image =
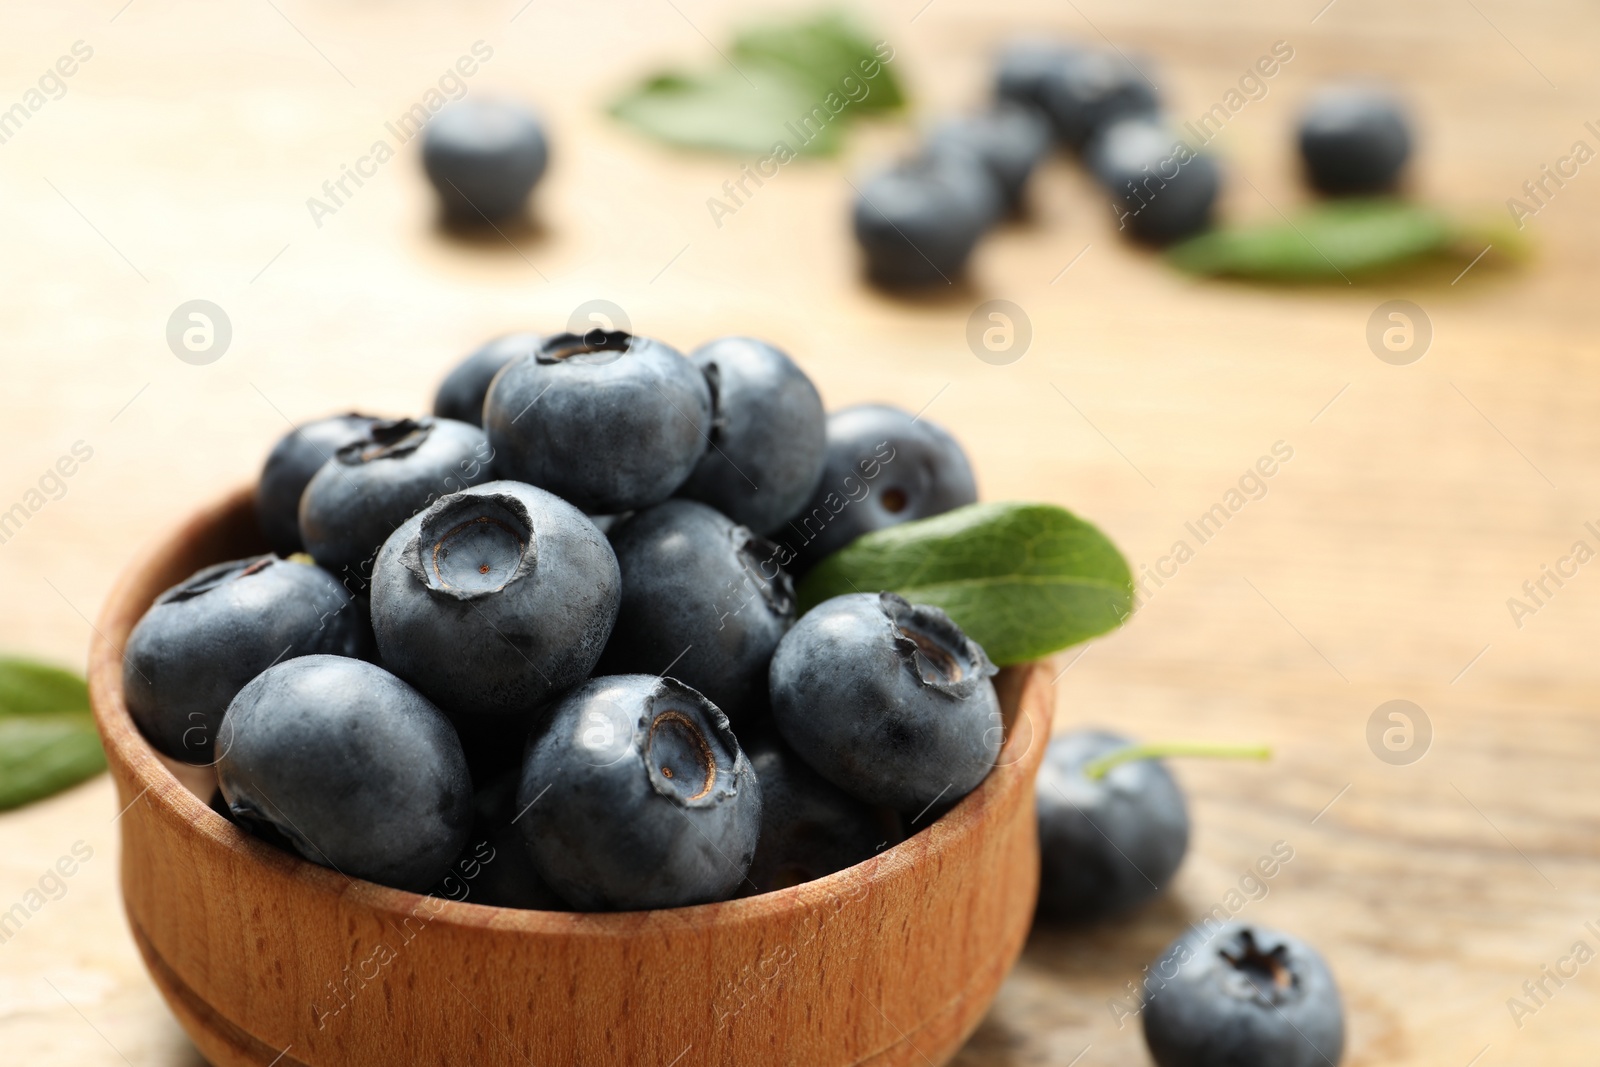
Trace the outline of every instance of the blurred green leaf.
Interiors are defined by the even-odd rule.
[[[913,602],[940,606],[1000,666],[1033,660],[1116,628],[1132,611],[1133,580],[1126,559],[1100,530],[1064,509],[1048,504],[999,503],[970,505],[942,515],[890,527],[863,536],[818,564],[802,581],[799,592],[802,611],[838,594],[893,591]]]
[[[93,723],[85,680],[72,672],[22,659],[0,658],[0,810],[7,810],[53,794],[104,770],[105,758]]]

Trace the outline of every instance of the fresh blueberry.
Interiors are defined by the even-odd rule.
[[[438,498],[488,480],[491,451],[481,429],[455,420],[426,418],[376,422],[360,439],[343,447],[314,476],[301,497],[300,528],[308,551],[318,563],[339,575],[352,590],[365,589],[374,555],[395,529]]]
[[[743,337],[726,337],[704,344],[689,355],[706,376],[712,396],[710,444],[679,493],[717,508],[732,519],[764,535],[779,527],[809,499],[821,476],[825,453],[825,414],[819,394],[810,379],[785,353],[765,342]]]
[[[219,564],[204,569],[160,595],[132,631],[124,655],[124,685],[129,711],[148,741],[166,755],[195,764],[208,764],[228,704],[245,684],[274,662],[320,653],[344,656],[361,656],[370,640],[350,596],[333,576],[316,566],[285,561],[269,555]]]
[[[853,210],[854,235],[864,254],[867,275],[872,282],[890,288],[912,288],[953,283],[963,272],[975,244],[1001,215],[1002,197],[995,179],[980,158],[966,153],[944,152],[912,158],[874,176],[861,185]]]
[[[951,804],[983,781],[999,752],[1003,731],[998,700],[991,679],[996,670],[982,650],[938,608],[911,604],[893,593],[860,593],[835,597],[805,613],[779,644],[770,667],[771,713],[782,738],[818,773],[861,801],[918,814],[935,803]]]
[[[809,882],[863,862],[904,838],[899,816],[890,809],[873,807],[859,802],[818,775],[775,737],[758,732],[744,747],[761,786],[762,804],[761,834],[748,877],[757,892],[769,892]]]
[[[1051,133],[1049,124],[1036,109],[1002,102],[983,114],[945,120],[931,129],[927,142],[928,153],[962,152],[974,155],[987,166],[999,187],[1008,209],[1015,211],[1020,207],[1028,178],[1050,147]]]
[[[666,673],[700,692],[737,723],[743,724],[765,710],[767,674],[772,652],[795,618],[792,584],[778,562],[779,550],[713,509],[695,501],[674,499],[636,513],[612,532],[611,539],[622,577],[621,608],[600,666],[602,674]]]
[[[1337,1067],[1345,1048],[1343,1010],[1336,982],[1321,956],[1303,941],[1258,925],[1212,923],[1188,929],[1149,969],[1143,1013],[1144,1035],[1157,1067]]]
[[[997,100],[1031,107],[1049,116],[1054,87],[1061,81],[1063,70],[1083,55],[1083,50],[1076,46],[1030,37],[1013,40],[1001,49],[996,62],[995,96]]]
[[[470,222],[485,219],[495,221],[521,214],[529,194],[543,174],[549,157],[543,124],[535,113],[520,105],[504,101],[468,99],[453,104],[440,111],[425,127],[422,148],[424,170],[438,193],[447,218]]]
[[[234,697],[216,745],[220,789],[237,822],[248,827],[265,824],[289,839],[302,857],[351,876],[421,893],[439,881],[466,845],[472,817],[472,789],[461,748],[447,719],[417,691],[372,663],[319,654],[276,664],[256,676]]]
[[[583,336],[567,333],[550,337],[532,354],[512,362],[494,380],[484,406],[484,423],[500,474],[548,489],[589,513],[607,514],[645,507],[670,497],[689,476],[706,449],[711,419],[711,390],[697,367],[670,346],[647,338],[596,329]]]
[[[484,399],[495,375],[512,360],[530,353],[542,342],[542,336],[534,333],[514,333],[491,340],[473,352],[452,369],[439,386],[434,401],[433,412],[436,417],[453,419],[476,426],[482,425]]]
[[[977,501],[977,490],[972,470],[964,451],[948,432],[927,420],[887,405],[865,404],[835,411],[827,419],[827,455],[823,476],[810,503],[775,536],[788,550],[782,558],[792,573],[799,573],[866,533],[916,519],[931,517]]]
[[[1131,60],[1111,51],[1082,50],[1068,52],[1054,74],[1043,81],[1043,101],[1059,141],[1075,150],[1081,150],[1099,133],[1115,121],[1131,117],[1150,115],[1158,110],[1159,102],[1155,91],[1147,78]]]
[[[569,904],[581,910],[632,910],[673,907],[728,899],[743,883],[756,847],[761,822],[761,792],[756,776],[728,726],[726,717],[698,692],[670,678],[634,675],[593,678],[559,700],[547,728],[530,743],[516,802],[523,813],[517,822],[541,875]]]
[[[456,719],[489,716],[513,717],[526,726],[541,705],[591,674],[617,617],[621,582],[616,558],[602,533],[576,508],[546,491],[517,482],[495,480],[445,497],[403,523],[385,542],[377,557],[372,580],[372,619],[381,662]]]
[[[259,522],[272,550],[283,557],[304,550],[299,527],[299,505],[304,489],[316,472],[342,447],[360,439],[379,420],[352,412],[320,419],[300,425],[278,441],[268,455],[257,486],[256,503]]]
[[[1359,85],[1335,85],[1319,90],[1306,104],[1299,119],[1299,146],[1308,179],[1313,187],[1328,195],[1371,194],[1393,190],[1412,149],[1412,135],[1406,110],[1394,95],[1378,87]]]
[[[1086,155],[1092,172],[1111,195],[1120,228],[1126,228],[1135,238],[1153,244],[1167,244],[1198,233],[1209,226],[1220,187],[1220,170],[1211,156],[1194,152],[1159,119],[1133,118],[1111,124],[1092,143]]]
[[[473,842],[435,892],[439,895],[487,906],[546,911],[566,911],[570,908],[539,875],[521,833],[515,826],[508,824],[481,835],[474,831]]]
[[[1100,730],[1080,730],[1051,739],[1038,777],[1036,797],[1041,855],[1041,881],[1038,910],[1043,917],[1072,922],[1088,922],[1129,909],[1163,891],[1183,860],[1189,840],[1189,821],[1183,792],[1162,763],[1155,760],[1134,760],[1116,765],[1096,780],[1085,775],[1085,764],[1133,744],[1128,739]]]

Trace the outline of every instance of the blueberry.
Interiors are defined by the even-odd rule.
[[[712,402],[706,380],[695,365],[664,343],[618,331],[593,330],[581,337],[570,333],[551,336],[531,355],[515,360],[494,380],[484,406],[484,424],[501,475],[530,483],[560,495],[588,513],[607,514],[645,507],[670,497],[689,476],[707,447]]]
[[[1189,821],[1183,792],[1159,760],[1135,760],[1116,765],[1096,780],[1084,774],[1085,764],[1133,744],[1128,739],[1100,730],[1080,730],[1051,739],[1038,779],[1036,796],[1041,854],[1041,882],[1038,909],[1041,916],[1075,922],[1091,921],[1129,909],[1163,891],[1181,863],[1188,846]]]
[[[255,677],[234,697],[217,744],[217,767],[222,793],[237,822],[248,827],[265,824],[289,839],[303,857],[352,877],[421,892],[440,880],[465,846],[472,819],[472,788],[458,741],[447,719],[417,691],[372,663],[321,654],[276,664]]]
[[[977,490],[970,464],[960,446],[948,432],[929,421],[888,405],[866,404],[835,411],[827,419],[827,455],[823,476],[809,504],[775,537],[797,556],[788,567],[796,574],[866,533],[916,519],[931,517],[977,501]]]
[[[350,595],[324,569],[267,555],[209,566],[161,594],[135,627],[127,643],[124,659],[124,685],[129,711],[146,738],[162,753],[193,764],[208,764],[228,704],[245,684],[274,662],[319,653],[358,657],[370,641]]]
[[[1259,926],[1215,922],[1188,930],[1149,968],[1143,1013],[1144,1035],[1157,1067],[1209,1067],[1218,1063],[1237,1067],[1331,1067],[1341,1061],[1344,1045],[1343,1009],[1335,980],[1320,955],[1303,941]]]
[[[568,903],[581,910],[631,910],[673,907],[728,899],[744,881],[756,847],[761,817],[761,788],[724,715],[698,692],[672,679],[635,675],[593,678],[559,700],[547,728],[530,743],[518,793],[519,826],[540,874]]]
[[[300,527],[307,549],[318,563],[341,576],[349,588],[364,590],[375,553],[396,528],[438,498],[490,479],[490,450],[482,430],[456,420],[426,418],[376,422],[362,438],[345,446],[311,479],[301,500]]]
[[[1132,118],[1111,124],[1094,140],[1087,153],[1090,169],[1111,195],[1120,226],[1137,239],[1154,244],[1166,244],[1195,234],[1209,227],[1220,186],[1220,172],[1212,156],[1194,152],[1158,119]]]
[[[542,340],[542,336],[534,333],[515,333],[499,337],[484,344],[455,366],[440,384],[434,400],[433,412],[436,417],[452,419],[478,426],[482,424],[484,399],[494,377],[503,367],[514,359],[532,352]]]
[[[259,522],[272,550],[283,557],[303,550],[299,526],[299,505],[304,489],[318,469],[341,448],[360,439],[378,419],[353,412],[320,419],[300,425],[278,441],[268,455],[257,486],[256,505]]]
[[[1129,59],[1111,51],[1081,50],[1067,53],[1053,75],[1045,79],[1042,86],[1043,102],[1059,140],[1073,150],[1081,150],[1098,134],[1116,121],[1131,117],[1152,115],[1159,107],[1157,94],[1148,79]]]
[[[963,272],[975,244],[1002,213],[1001,193],[993,176],[980,158],[966,153],[944,152],[907,160],[870,178],[860,187],[853,211],[854,235],[864,254],[868,279],[888,288],[911,288],[953,283]]]
[[[454,719],[481,716],[514,717],[526,726],[541,705],[588,676],[603,650],[618,612],[620,579],[616,558],[602,533],[575,507],[543,490],[516,482],[494,481],[444,497],[400,526],[385,542],[377,557],[372,584],[372,618],[381,663],[424,693]]]
[[[1382,193],[1394,189],[1411,151],[1412,136],[1406,110],[1394,95],[1377,87],[1358,85],[1335,85],[1316,92],[1301,112],[1298,132],[1299,146],[1309,183],[1322,193],[1333,195]]]
[[[446,876],[436,893],[454,899],[487,906],[547,911],[570,911],[564,900],[539,876],[521,832],[508,823],[481,836],[474,834],[475,843],[458,859],[451,874]]]
[[[1062,72],[1083,54],[1083,50],[1076,46],[1033,38],[1022,38],[1011,41],[1003,47],[996,60],[995,96],[997,100],[1031,107],[1048,116],[1054,87],[1062,80]]]
[[[772,715],[781,737],[819,774],[862,801],[917,814],[937,802],[953,803],[983,781],[999,751],[1003,732],[998,701],[991,679],[996,671],[981,648],[937,608],[912,604],[891,593],[858,593],[833,598],[805,613],[779,644],[770,667]]]
[[[710,444],[679,493],[717,508],[732,519],[764,535],[781,526],[809,499],[821,476],[825,453],[825,414],[819,394],[810,379],[785,353],[765,342],[743,337],[725,337],[700,346],[689,355],[706,377],[712,397]]]
[[[622,577],[621,607],[599,670],[605,674],[666,673],[699,691],[738,724],[765,710],[767,672],[772,652],[795,618],[792,584],[778,562],[778,549],[708,506],[676,498],[636,513],[612,532],[611,538]]]
[[[433,117],[424,130],[422,152],[425,172],[438,193],[447,219],[473,222],[484,219],[495,221],[521,214],[529,194],[546,169],[548,152],[543,124],[535,113],[520,105],[504,101],[472,99],[451,104]]]
[[[762,790],[761,834],[748,877],[757,892],[769,892],[816,880],[864,861],[904,838],[898,814],[889,809],[875,808],[857,801],[815,773],[776,737],[759,733],[744,746]]]
[[[1009,209],[1015,211],[1020,207],[1028,178],[1050,147],[1051,130],[1048,123],[1036,109],[1004,102],[981,114],[945,120],[930,130],[926,147],[930,153],[963,152],[973,154],[985,164],[996,182]]]

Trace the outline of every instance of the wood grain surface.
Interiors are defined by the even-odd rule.
[[[1135,563],[1168,570],[1124,631],[1060,660],[1057,724],[1105,723],[1142,736],[1270,742],[1277,758],[1265,766],[1181,765],[1197,830],[1172,894],[1141,914],[1089,932],[1037,931],[960,1067],[1147,1063],[1137,1025],[1120,1016],[1118,997],[1184,923],[1221,905],[1305,936],[1325,951],[1347,995],[1350,1065],[1591,1065],[1600,1033],[1600,963],[1573,970],[1572,950],[1600,915],[1600,788],[1597,784],[1600,572],[1559,562],[1600,523],[1600,387],[1593,291],[1600,240],[1600,170],[1581,167],[1526,222],[1535,258],[1509,271],[1494,250],[1461,279],[1287,290],[1193,282],[1121,242],[1082,174],[1058,161],[1039,176],[1031,219],[985,242],[969,283],[916,303],[886,299],[860,287],[844,221],[855,175],[906,143],[902,126],[858,130],[843,161],[792,163],[717,227],[706,207],[740,161],[667,152],[611,125],[599,110],[611,92],[657,61],[712,62],[740,7],[707,0],[590,5],[108,2],[7,5],[0,18],[6,108],[81,40],[94,54],[0,147],[1,510],[19,502],[78,440],[94,452],[0,549],[0,647],[81,664],[96,610],[132,551],[250,472],[286,423],[354,405],[397,414],[421,409],[449,361],[496,331],[559,326],[585,300],[615,301],[639,331],[687,346],[719,333],[754,332],[788,347],[815,377],[830,406],[886,398],[954,429],[973,455],[985,498],[1055,500],[1101,523]],[[1365,72],[1402,84],[1423,131],[1413,191],[1432,202],[1493,215],[1600,126],[1599,12],[1573,0],[1518,6],[1503,0],[1170,3],[908,0],[866,7],[927,117],[980,99],[991,45],[1024,28],[1111,39],[1154,58],[1157,80],[1180,120],[1205,113],[1280,39],[1295,56],[1212,142],[1230,170],[1225,207],[1234,218],[1272,218],[1302,202],[1287,134],[1297,102],[1322,79]],[[23,899],[77,842],[92,853],[0,948],[0,1045],[14,1062],[191,1066],[197,1061],[141,968],[117,901],[114,794],[104,778],[0,820],[0,911]],[[531,98],[548,111],[556,148],[533,227],[468,242],[438,232],[410,145],[318,227],[305,206],[480,39],[495,49],[468,89]],[[180,363],[163,339],[173,309],[197,297],[221,304],[233,323],[232,347],[210,366]],[[1369,316],[1391,298],[1417,302],[1434,328],[1430,351],[1408,367],[1378,361],[1365,342]],[[999,367],[973,357],[967,318],[988,299],[1012,300],[1029,315],[1034,339],[1021,359]],[[1427,755],[1408,766],[1384,762],[1367,744],[1368,719],[1392,699],[1414,701],[1432,724]],[[1294,455],[1202,545],[1186,530],[1281,440]],[[1244,875],[1279,840],[1295,855],[1260,891]],[[1567,572],[1516,620],[1507,601],[1560,564]],[[1160,564],[1182,538],[1195,550],[1182,565]]]

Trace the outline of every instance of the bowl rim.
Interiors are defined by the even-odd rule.
[[[123,649],[132,629],[161,589],[152,589],[152,576],[172,569],[247,511],[254,523],[254,485],[235,490],[199,509],[180,525],[143,546],[119,574],[93,628],[89,660],[90,699],[95,721],[119,790],[120,813],[147,796],[165,821],[181,824],[246,864],[262,863],[332,902],[350,904],[393,915],[412,915],[425,908],[429,922],[551,936],[617,937],[630,935],[643,925],[665,923],[687,931],[751,923],[849,896],[864,882],[915,866],[922,857],[936,858],[962,837],[982,830],[985,812],[1007,791],[1020,785],[1008,770],[1018,766],[1030,781],[1044,755],[1039,735],[1048,741],[1049,715],[1038,723],[1024,692],[1041,679],[1047,660],[1008,668],[997,681],[1017,694],[994,767],[977,787],[927,826],[860,864],[796,886],[720,902],[650,910],[605,912],[546,911],[495,906],[393,888],[346,875],[252,837],[221,816],[185,785],[137,729],[127,708],[123,684]]]

